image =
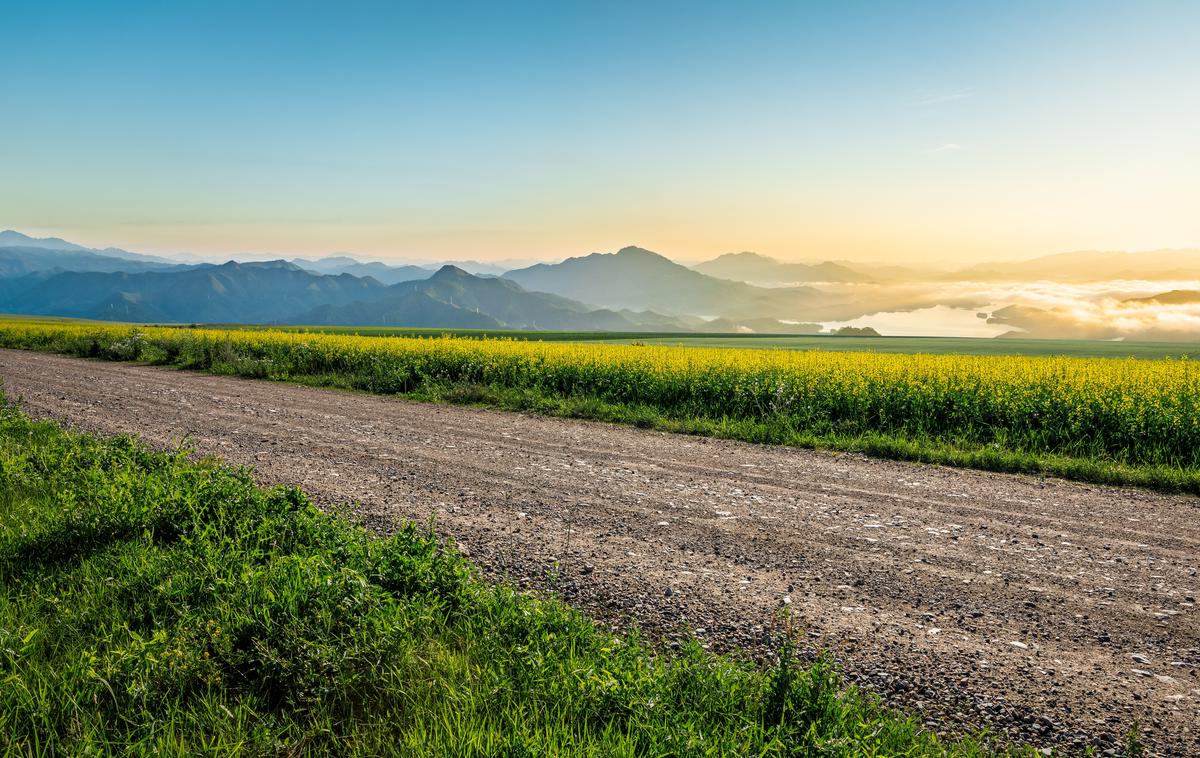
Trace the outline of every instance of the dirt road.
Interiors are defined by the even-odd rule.
[[[186,435],[199,450],[254,467],[262,481],[301,485],[320,502],[357,501],[370,525],[385,530],[399,520],[437,515],[440,530],[454,536],[480,566],[523,584],[541,586],[557,559],[563,576],[555,584],[571,601],[616,624],[635,620],[666,643],[692,633],[717,649],[762,645],[777,610],[786,603],[813,649],[830,648],[851,677],[943,731],[976,724],[1042,745],[1113,750],[1136,718],[1155,755],[1200,755],[1200,633],[1194,601],[1200,589],[1200,501],[1189,498],[672,435],[600,424],[417,403],[341,392],[3,350],[0,374],[9,397],[21,397],[28,412],[98,433],[137,433],[154,446],[173,446]]]

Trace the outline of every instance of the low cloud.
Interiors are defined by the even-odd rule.
[[[938,306],[984,313],[988,324],[998,327],[1009,327],[1012,336],[1054,339],[1120,339],[1200,342],[1200,281],[1160,282],[1121,280],[1083,284],[1065,284],[1052,282],[1000,283],[962,281],[931,284],[866,285],[846,286],[842,291],[847,303],[841,319],[861,319],[863,324],[872,322],[862,317],[875,313],[895,313]],[[947,323],[947,334],[957,331]]]
[[[1020,335],[1041,338],[1087,339],[1122,339],[1172,341],[1200,341],[1200,303],[1166,305],[1150,302],[1101,301],[1089,303],[1077,303],[1051,308],[1040,308],[1024,305],[1012,305],[994,312],[989,319],[989,323],[1012,326],[1020,331]]]
[[[1124,339],[1178,341],[1200,341],[1200,291],[1196,291],[1197,282],[1169,282],[1117,281],[1078,285],[1068,285],[1045,282],[983,289],[998,306],[989,315],[988,323],[1010,326],[1025,336],[1041,338],[1083,339]],[[1154,298],[1173,289],[1172,295],[1160,301]]]

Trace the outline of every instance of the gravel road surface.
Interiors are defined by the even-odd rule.
[[[811,652],[830,649],[849,676],[942,732],[985,726],[997,733],[1077,753],[1090,744],[1114,756],[1135,719],[1153,755],[1200,756],[1200,632],[1195,605],[1200,586],[1200,500],[1192,498],[667,434],[604,424],[420,403],[344,392],[0,349],[0,380],[28,412],[96,433],[135,433],[155,447],[175,446],[186,436],[197,450],[252,467],[261,481],[300,485],[321,504],[354,501],[370,526],[386,531],[402,520],[436,516],[439,530],[454,537],[484,570],[528,587],[552,586],[606,624],[637,623],[667,646],[690,634],[716,649],[765,650],[780,608],[787,605]]]

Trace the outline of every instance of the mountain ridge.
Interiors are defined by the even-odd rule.
[[[395,265],[374,261],[364,262],[347,255],[339,255],[313,259],[294,258],[290,261],[307,270],[324,275],[343,273],[359,276],[370,276],[386,285],[426,278],[433,273],[432,269],[414,265]]]
[[[137,272],[69,272],[33,274],[5,281],[0,290],[0,309],[13,313],[146,322],[264,323],[323,302],[349,302],[372,290],[381,291],[385,286],[375,280],[348,275],[324,276],[313,274],[285,261],[239,263],[232,261],[222,264],[203,264],[178,270]]]
[[[567,259],[557,264],[540,264],[507,272],[502,277],[514,281],[530,290],[554,293],[598,307],[617,309],[659,310],[669,314],[734,318],[771,318],[787,320],[803,320],[806,305],[821,299],[821,292],[809,287],[764,288],[709,276],[670,260],[660,254],[635,246],[627,246],[614,253],[596,253]]]
[[[845,265],[830,261],[815,264],[789,263],[757,253],[745,251],[738,253],[726,253],[714,259],[694,265],[692,269],[710,276],[762,286],[773,286],[794,284],[800,282],[864,283],[874,281],[873,277],[868,276]]]
[[[370,302],[362,301],[336,307],[323,306],[289,317],[288,323],[315,325],[406,326],[427,327],[535,329],[603,331],[647,331],[686,330],[682,324],[668,324],[675,329],[665,328],[661,314],[636,315],[619,313],[608,309],[590,309],[582,303],[553,294],[529,291],[515,282],[502,278],[477,276],[448,263],[427,279],[401,283],[388,287],[388,293]]]
[[[91,248],[69,242],[57,237],[36,238],[11,229],[0,231],[0,249],[17,247],[64,251],[79,253],[90,253],[109,257],[129,260],[176,264],[181,262],[162,257],[131,252],[115,247],[109,247],[102,249]]]

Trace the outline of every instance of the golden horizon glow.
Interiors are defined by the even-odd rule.
[[[787,261],[853,260],[930,265],[1025,259],[1072,250],[1200,248],[1200,4],[1067,2],[1053,4],[828,6],[761,4],[648,9],[613,6],[546,8],[478,6],[458,15],[434,8],[358,15],[331,7],[211,7],[201,13],[155,4],[15,9],[9,21],[20,30],[0,52],[5,139],[0,141],[0,228],[141,252],[226,257],[311,257],[342,253],[378,260],[556,260],[635,244],[686,262],[749,250]],[[102,36],[106,54],[90,54]]]

